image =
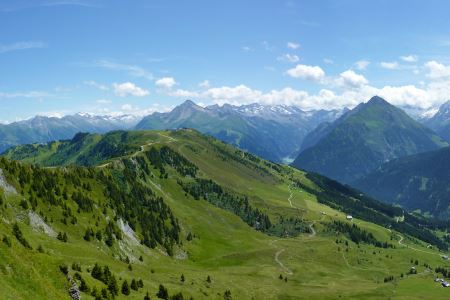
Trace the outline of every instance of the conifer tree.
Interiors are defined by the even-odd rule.
[[[138,290],[138,286],[136,280],[133,278],[131,282],[131,289],[135,290],[136,291]]]
[[[121,290],[122,294],[126,295],[130,295],[130,290],[127,280],[125,280],[122,285],[122,286]]]

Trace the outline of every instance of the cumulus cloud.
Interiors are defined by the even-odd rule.
[[[221,87],[211,88],[204,92],[201,96],[207,99],[211,99],[214,103],[238,103],[244,101],[256,102],[262,95],[262,92],[258,91],[259,90],[254,90],[242,84],[234,87],[225,86]],[[249,100],[243,100],[247,98]]]
[[[334,61],[333,60],[328,58],[324,58],[323,61],[325,64],[334,64]]]
[[[382,68],[391,70],[398,69],[399,67],[399,66],[398,62],[394,62],[396,61],[392,62],[381,62],[380,65]]]
[[[196,98],[200,96],[200,93],[196,92],[197,91],[192,91],[181,89],[175,89],[177,90],[172,90],[168,91],[168,95],[170,96],[182,98]]]
[[[155,82],[155,85],[161,88],[170,89],[177,84],[174,78],[172,77],[164,77],[159,79]]]
[[[427,77],[436,80],[450,79],[450,66],[447,66],[436,61],[430,61],[425,64],[425,66],[428,71]]]
[[[124,82],[126,83],[119,83],[121,84],[114,83],[113,86],[114,92],[117,96],[121,97],[130,96],[141,97],[149,95],[149,91],[144,89],[137,86],[133,83],[129,82]]]
[[[348,70],[341,73],[340,74],[337,80],[338,84],[344,87],[353,88],[359,88],[364,85],[368,85],[368,80],[362,75],[356,73],[352,70]]]
[[[406,56],[400,56],[400,59],[405,62],[411,62],[409,63],[416,62],[418,61],[418,56],[414,55],[408,55]]]
[[[300,44],[293,42],[288,42],[287,44],[287,48],[290,49],[295,50],[300,48]]]
[[[280,61],[292,63],[298,62],[300,60],[298,56],[293,54],[284,54],[276,58],[278,59],[276,60]]]
[[[359,70],[364,70],[369,66],[370,62],[371,61],[365,60],[360,60],[356,62],[355,63],[355,67]]]
[[[299,64],[293,68],[286,71],[286,73],[290,76],[295,78],[299,78],[314,81],[321,81],[325,76],[325,72],[318,66],[312,66]]]
[[[237,105],[256,103],[275,105],[294,105],[304,110],[327,109],[333,109],[347,107],[352,108],[361,102],[366,101],[375,95],[379,95],[394,105],[406,108],[415,108],[420,110],[429,111],[448,99],[450,94],[450,67],[436,61],[429,61],[424,66],[427,71],[428,82],[418,85],[385,86],[377,87],[371,86],[365,77],[351,69],[342,72],[335,76],[326,76],[324,71],[320,67],[299,65],[285,73],[295,78],[302,78],[316,81],[328,86],[314,93],[289,87],[264,91],[256,89],[243,84],[233,86],[205,87],[198,91],[194,91],[179,89],[165,91],[168,95],[183,98],[188,98],[210,104],[214,103],[219,104],[227,103]]]

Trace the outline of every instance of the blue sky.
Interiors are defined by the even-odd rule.
[[[61,115],[82,111],[98,114],[124,113],[145,114],[157,110],[166,110],[188,98],[203,104],[222,103],[242,104],[254,102],[293,105],[306,109],[351,107],[377,93],[396,105],[429,111],[450,98],[450,2],[446,1],[267,1],[202,1],[28,0],[2,0],[0,7],[0,121],[14,121],[38,114]]]

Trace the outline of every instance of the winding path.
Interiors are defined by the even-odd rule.
[[[309,224],[309,229],[310,227],[311,231],[310,237],[314,237],[316,234],[316,232],[313,226],[315,222],[314,220],[313,223]]]
[[[288,189],[290,193],[290,194],[287,200],[288,200],[289,203],[292,208],[298,208],[296,207],[292,204],[293,191],[292,190],[292,182],[288,187]]]
[[[275,256],[275,260],[283,270],[286,274],[291,275],[293,275],[293,272],[288,268],[279,260],[279,256],[286,250],[284,249],[282,249],[277,252],[276,252]]]
[[[432,252],[419,249],[413,247],[409,245],[407,245],[401,242],[404,240],[404,237],[400,234],[397,233],[397,237],[398,235],[400,238],[398,242],[398,244],[412,250],[421,252],[434,255],[437,255],[441,257],[441,254],[439,253]]]
[[[130,158],[135,157],[139,154],[144,152],[146,147],[153,145],[154,144],[161,143],[164,141],[158,141],[154,142],[151,142],[144,145],[141,145],[139,150],[138,150],[129,156]],[[172,137],[158,133],[160,136],[168,139],[167,143],[170,143],[176,141],[176,139]],[[106,167],[112,163],[111,161],[98,166],[96,167],[101,168],[102,168]]]

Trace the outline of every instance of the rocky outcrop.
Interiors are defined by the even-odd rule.
[[[2,188],[6,193],[17,194],[17,192],[15,188],[7,182],[7,181],[3,173],[3,171],[4,170],[0,169],[0,188]]]
[[[75,280],[69,275],[67,275],[67,278],[70,284],[70,288],[68,290],[70,297],[74,300],[81,300],[81,293],[77,284]]]

